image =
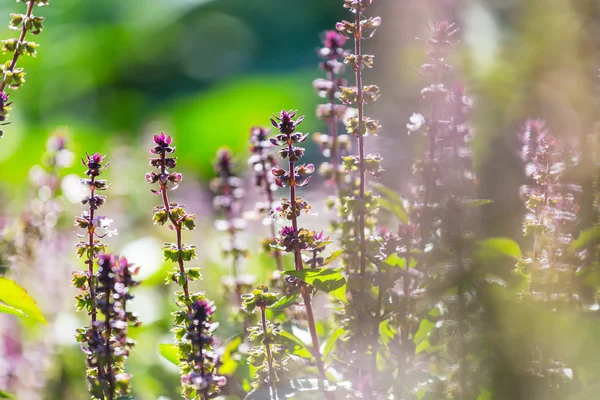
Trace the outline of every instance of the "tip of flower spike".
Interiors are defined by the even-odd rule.
[[[168,147],[172,142],[172,138],[169,134],[168,136],[163,132],[159,134],[154,135],[154,143],[162,147]]]
[[[455,23],[452,23],[446,20],[443,20],[438,22],[434,23],[433,28],[430,28],[433,34],[433,39],[438,42],[451,42],[451,40],[456,33],[460,30],[457,28]]]
[[[91,163],[94,164],[101,164],[103,160],[103,155],[99,153],[95,153],[90,156],[90,155],[86,153],[87,163],[88,164],[84,163],[84,165],[89,166],[87,165]]]
[[[346,44],[347,39],[344,35],[337,31],[333,30],[327,30],[324,35],[323,42],[324,46],[330,49],[334,49],[342,47]]]
[[[295,231],[292,226],[286,226],[282,227],[279,233],[282,237],[286,237],[295,234]]]
[[[289,111],[285,110],[281,110],[279,114],[274,115],[275,119],[271,118],[271,122],[281,133],[286,134],[290,134],[294,132],[296,128],[303,120],[304,116],[299,117],[295,122],[293,118],[297,115],[297,111],[293,110]]]
[[[250,138],[252,143],[258,143],[262,142],[266,140],[269,133],[268,129],[262,127],[256,126],[251,128],[250,134]]]
[[[208,317],[214,313],[214,308],[213,303],[202,299],[200,299],[192,304],[192,314],[194,319],[202,322],[206,321]]]

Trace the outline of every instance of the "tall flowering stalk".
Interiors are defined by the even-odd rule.
[[[369,134],[376,134],[380,128],[379,122],[365,116],[364,104],[374,103],[379,97],[379,87],[375,85],[363,86],[362,72],[364,68],[372,68],[374,61],[374,55],[363,55],[362,46],[362,41],[372,37],[381,23],[381,17],[365,17],[364,13],[374,0],[344,0],[344,7],[349,9],[355,16],[354,22],[344,21],[336,24],[336,29],[346,37],[352,37],[354,41],[354,54],[347,54],[344,61],[355,73],[355,86],[341,87],[341,101],[348,105],[356,104],[358,116],[349,118],[346,123],[349,133],[357,137],[358,156],[355,156],[345,162],[358,169],[359,176],[358,181],[358,200],[357,212],[359,244],[359,272],[361,280],[365,275],[367,264],[367,236],[365,208],[367,203],[366,179],[367,171],[377,176],[383,172],[380,165],[381,159],[378,155],[365,155],[365,136]],[[360,284],[360,291],[364,291],[364,285]]]
[[[86,155],[86,159],[81,159],[82,163],[87,169],[85,173],[90,178],[81,180],[82,184],[86,185],[89,189],[89,194],[82,200],[82,204],[87,205],[88,209],[75,219],[75,225],[83,229],[87,230],[87,240],[79,242],[77,246],[78,257],[86,257],[87,270],[85,274],[87,281],[87,292],[84,291],[78,298],[78,308],[87,310],[91,317],[91,333],[95,336],[97,311],[96,302],[96,286],[94,268],[95,260],[100,252],[106,250],[106,245],[99,240],[103,235],[97,228],[105,229],[112,221],[102,216],[96,215],[96,211],[105,203],[106,196],[96,194],[96,191],[102,191],[107,189],[108,185],[107,181],[97,179],[108,165],[102,165],[103,156],[98,153],[92,155]],[[83,238],[86,235],[77,235]]]
[[[265,247],[274,257],[277,270],[283,271],[282,257],[278,249],[274,246],[277,235],[275,225],[271,217],[274,205],[274,197],[273,192],[277,189],[273,181],[273,177],[270,173],[271,169],[276,165],[275,157],[269,151],[274,145],[268,140],[269,130],[261,127],[254,127],[251,129],[250,140],[251,145],[250,148],[251,156],[248,161],[253,170],[255,185],[264,191],[266,202],[257,204],[258,211],[266,214],[265,219],[270,231],[270,237],[265,239]]]
[[[374,229],[378,207],[377,200],[367,188],[367,173],[378,178],[384,171],[381,166],[382,158],[376,154],[366,154],[365,139],[367,135],[376,135],[381,127],[378,121],[365,116],[365,105],[376,102],[380,96],[378,85],[365,85],[363,81],[363,70],[374,66],[374,55],[363,54],[363,40],[371,38],[381,23],[381,17],[368,17],[364,15],[374,0],[344,0],[344,7],[349,9],[354,15],[354,21],[344,20],[336,24],[336,29],[345,37],[354,39],[354,53],[345,54],[344,63],[350,67],[354,73],[354,86],[341,86],[340,100],[347,105],[355,105],[356,109],[345,122],[348,134],[356,137],[358,155],[344,156],[343,161],[344,168],[348,173],[356,172],[358,177],[350,179],[348,192],[343,195],[340,208],[342,241],[346,254],[346,270],[350,275],[349,284],[351,303],[345,310],[345,324],[348,335],[344,343],[349,361],[345,367],[353,371],[357,385],[365,396],[376,380],[377,368],[379,325],[384,290],[380,285],[373,256],[378,253]],[[372,295],[373,283],[377,299],[373,302]]]
[[[108,184],[106,180],[97,179],[108,164],[103,165],[104,158],[101,154],[96,153],[81,160],[86,169],[87,178],[80,181],[89,188],[89,192],[81,202],[89,208],[75,219],[75,226],[87,230],[87,235],[77,235],[88,240],[77,243],[77,252],[80,257],[85,257],[88,270],[81,272],[74,272],[73,284],[82,292],[76,297],[78,310],[86,309],[91,318],[91,322],[89,326],[78,329],[76,337],[87,357],[87,367],[86,374],[88,379],[90,393],[94,398],[103,399],[113,399],[116,393],[116,378],[114,373],[111,347],[112,333],[111,313],[103,306],[107,303],[106,294],[97,290],[100,284],[99,277],[94,268],[96,260],[101,252],[105,251],[106,245],[99,240],[105,236],[114,234],[114,231],[107,230],[112,220],[105,217],[97,215],[97,210],[105,203],[106,197],[95,192],[106,190]],[[97,317],[101,312],[105,317],[104,322]]]
[[[270,399],[276,400],[281,398],[278,392],[277,385],[281,380],[283,375],[287,370],[286,365],[289,361],[289,357],[286,353],[285,348],[282,344],[282,340],[281,336],[282,330],[279,326],[279,323],[273,324],[267,320],[266,311],[268,307],[274,305],[278,299],[278,294],[270,292],[267,286],[263,285],[259,285],[250,293],[242,295],[243,301],[242,309],[246,312],[251,313],[257,310],[260,311],[260,320],[257,326],[249,329],[249,339],[255,346],[250,350],[249,362],[256,367],[255,381],[252,384],[253,392],[261,391],[261,389],[267,385]]]
[[[104,367],[103,376],[108,388],[107,398],[111,399],[129,394],[131,390],[130,383],[131,375],[124,372],[125,360],[128,356],[135,342],[127,337],[127,328],[130,323],[137,325],[138,321],[136,316],[127,310],[127,301],[133,298],[129,292],[129,289],[140,284],[132,279],[138,269],[131,269],[132,265],[123,257],[118,257],[107,254],[103,254],[98,257],[97,289],[98,297],[97,301],[98,309],[105,318],[102,324],[103,338],[102,355]]]
[[[578,233],[578,203],[581,193],[581,185],[568,181],[568,169],[578,163],[578,156],[570,154],[563,143],[549,133],[544,122],[539,120],[527,120],[520,135],[523,142],[522,158],[525,163],[525,172],[529,182],[521,188],[528,213],[524,219],[523,230],[525,236],[532,238],[532,248],[529,256],[523,259],[516,265],[520,272],[529,274],[529,290],[522,293],[523,299],[546,305],[552,311],[571,311],[579,309],[584,297],[580,295],[580,283],[577,271],[585,264],[585,250],[574,247],[574,239]],[[575,384],[573,377],[577,377],[578,371],[565,364],[560,357],[553,354],[554,349],[540,347],[535,337],[530,356],[531,362],[521,366],[522,372],[535,378],[539,390],[561,397],[568,397]]]
[[[417,156],[414,163],[415,183],[411,195],[411,221],[418,232],[419,255],[416,269],[427,278],[420,282],[430,298],[439,301],[438,307],[421,316],[422,320],[437,321],[439,326],[429,341],[445,348],[443,354],[448,360],[439,366],[446,374],[447,379],[442,390],[434,385],[426,389],[436,392],[442,391],[453,397],[468,398],[476,394],[481,381],[474,373],[481,358],[471,356],[481,344],[477,336],[480,320],[476,312],[469,313],[467,308],[475,309],[479,301],[476,285],[472,284],[474,276],[470,252],[476,232],[474,203],[475,197],[475,179],[469,145],[473,132],[468,120],[472,101],[461,86],[455,83],[453,76],[454,67],[446,60],[458,42],[458,30],[454,24],[447,21],[441,21],[433,24],[431,37],[425,41],[428,47],[427,54],[430,60],[421,66],[420,73],[429,80],[428,85],[420,92],[429,109],[426,115],[414,113],[407,125],[409,133],[422,133],[428,138],[429,146],[424,157]],[[451,296],[444,294],[451,290],[457,294]]]
[[[175,262],[177,266],[174,271],[168,274],[166,281],[177,283],[181,289],[175,292],[175,301],[179,309],[173,313],[174,317],[173,330],[179,351],[182,380],[182,394],[187,399],[198,399],[205,400],[218,395],[220,387],[225,384],[225,380],[216,374],[216,365],[219,359],[212,351],[212,331],[215,326],[208,323],[208,318],[213,309],[201,293],[192,293],[189,289],[189,282],[200,279],[200,268],[186,268],[184,263],[196,258],[196,246],[182,243],[182,230],[194,230],[196,214],[188,214],[183,205],[169,202],[168,191],[175,190],[182,179],[181,173],[170,171],[177,166],[176,158],[171,156],[175,151],[171,137],[162,133],[153,136],[154,146],[150,151],[155,157],[150,159],[150,165],[159,171],[146,173],[146,180],[152,184],[157,184],[158,189],[151,192],[161,197],[162,203],[153,209],[153,222],[160,225],[169,224],[169,228],[175,231],[177,243],[168,243],[163,246],[165,260]]]
[[[2,41],[2,53],[13,53],[12,58],[0,67],[2,74],[2,79],[0,82],[0,125],[5,125],[9,123],[6,121],[11,104],[8,100],[9,95],[5,90],[7,87],[14,90],[18,89],[25,81],[25,73],[22,67],[17,69],[17,61],[21,55],[36,56],[38,44],[30,41],[26,41],[27,34],[38,35],[43,29],[43,24],[44,18],[32,15],[35,6],[41,7],[49,4],[49,0],[17,0],[26,4],[26,10],[25,14],[11,14],[11,21],[9,25],[10,29],[21,32],[17,38],[13,38]],[[0,130],[0,139],[3,135],[3,131]]]
[[[543,121],[529,120],[525,125],[522,133],[523,147],[522,157],[526,164],[526,174],[531,182],[522,188],[528,212],[523,226],[525,235],[533,238],[533,247],[530,262],[526,262],[531,275],[529,291],[533,299],[550,304],[553,310],[562,309],[565,304],[578,301],[575,289],[575,272],[572,266],[580,263],[582,255],[572,252],[573,238],[577,235],[578,211],[578,201],[581,191],[580,185],[565,181],[564,176],[568,167],[573,166],[577,160],[576,156],[570,159],[563,145],[549,133]]]
[[[346,86],[345,78],[339,76],[344,72],[345,66],[341,60],[345,55],[344,47],[347,38],[342,34],[333,30],[323,33],[323,46],[316,51],[322,60],[320,67],[326,74],[326,79],[318,78],[312,83],[319,95],[327,100],[327,104],[318,104],[316,113],[318,117],[328,124],[328,135],[320,134],[314,136],[319,143],[323,154],[331,160],[331,164],[322,164],[321,169],[334,183],[339,193],[340,189],[341,174],[340,167],[340,142],[343,146],[346,140],[338,141],[338,130],[339,124],[346,112],[346,107],[341,104],[337,104],[341,86]]]
[[[240,278],[239,273],[239,261],[246,256],[247,250],[243,247],[238,238],[237,232],[246,226],[245,220],[237,217],[240,209],[240,201],[244,195],[244,190],[242,187],[242,180],[235,174],[232,153],[227,149],[220,149],[217,154],[217,161],[215,165],[215,171],[218,176],[211,181],[211,188],[215,196],[213,200],[213,204],[216,211],[222,215],[223,219],[218,220],[214,223],[217,229],[228,233],[229,239],[228,243],[223,251],[224,256],[231,259],[232,271],[234,300],[237,310],[239,310],[241,303],[240,297],[242,292],[243,282]]]
[[[279,154],[281,158],[288,161],[288,170],[276,166],[271,171],[275,178],[276,185],[280,187],[289,187],[290,198],[283,198],[276,210],[280,217],[291,222],[291,226],[284,226],[279,233],[278,241],[281,248],[294,254],[294,264],[297,271],[304,270],[302,251],[308,248],[315,234],[299,227],[298,218],[302,213],[310,212],[310,206],[306,201],[296,194],[296,188],[306,186],[309,182],[315,166],[311,164],[296,164],[304,155],[305,149],[294,145],[304,142],[309,135],[296,132],[296,128],[303,121],[303,115],[295,120],[296,112],[283,110],[270,121],[281,132],[269,140],[279,148]],[[316,324],[312,307],[311,290],[309,286],[302,282],[298,282],[306,311],[313,349],[313,353],[321,381],[325,381],[326,377],[320,350],[319,340],[316,328]]]

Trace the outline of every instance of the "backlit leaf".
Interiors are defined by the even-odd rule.
[[[47,324],[45,319],[34,300],[29,295],[26,291],[15,282],[5,277],[0,277],[0,303],[3,307],[0,308],[0,312],[10,313],[15,315],[26,316],[40,323]]]

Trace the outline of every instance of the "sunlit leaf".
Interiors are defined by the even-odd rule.
[[[12,400],[15,398],[12,395],[2,390],[0,390],[0,399],[8,399]]]
[[[509,257],[518,260],[522,254],[519,245],[513,240],[505,238],[490,238],[479,242],[478,241],[475,253],[475,258],[481,262],[485,262],[495,260],[504,257]]]
[[[0,312],[10,313],[15,315],[26,316],[40,323],[47,324],[45,319],[34,300],[29,295],[26,291],[15,282],[5,277],[0,277],[0,305],[4,306],[0,308]]]
[[[238,362],[232,358],[232,354],[236,352],[243,340],[241,336],[236,336],[225,344],[225,349],[221,358],[221,365],[219,369],[219,372],[224,375],[232,375],[237,368]]]
[[[328,268],[320,268],[316,269],[293,270],[284,271],[284,274],[296,277],[316,288],[329,294],[342,302],[347,303],[346,290],[346,280],[340,272],[340,270]]]
[[[476,199],[472,200],[468,200],[466,203],[466,206],[470,208],[474,208],[493,203],[493,201],[492,200],[484,199]]]
[[[323,351],[323,358],[326,358],[330,352],[334,349],[336,345],[338,340],[346,331],[343,327],[338,327],[333,333],[327,340]]]
[[[300,294],[301,293],[297,293],[293,294],[287,295],[278,300],[277,302],[272,305],[267,307],[269,309],[276,311],[282,310],[294,304],[295,304],[296,301]]]
[[[160,344],[159,347],[159,351],[162,356],[167,360],[177,366],[180,364],[179,354],[179,350],[177,346],[173,344]]]
[[[592,228],[581,232],[577,240],[573,241],[572,246],[574,250],[579,250],[593,243],[597,243],[600,239],[600,226],[596,226]]]
[[[406,265],[406,260],[404,257],[400,257],[397,253],[393,253],[387,257],[382,261],[386,264],[393,267],[398,267],[402,269],[404,269]]]
[[[0,303],[0,313],[10,314],[23,317],[28,317],[28,315],[20,310],[6,305],[2,303]]]
[[[408,214],[405,209],[403,201],[397,193],[391,189],[381,184],[376,183],[372,185],[376,190],[385,197],[379,199],[378,202],[381,207],[391,212],[402,222],[406,224],[408,223]]]
[[[341,249],[340,249],[331,254],[330,256],[325,259],[324,264],[324,265],[328,265],[329,264],[343,254],[345,250]]]
[[[282,331],[280,335],[281,337],[287,339],[283,341],[285,345],[289,346],[292,350],[291,349],[291,354],[306,359],[312,360],[313,356],[304,343],[297,337],[291,333],[287,331]]]

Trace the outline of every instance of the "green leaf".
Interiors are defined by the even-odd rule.
[[[282,310],[294,304],[298,297],[299,297],[300,293],[294,293],[296,294],[287,295],[278,300],[277,302],[272,305],[267,307],[269,309],[277,311]]]
[[[329,294],[342,302],[347,303],[346,290],[346,280],[338,269],[326,268],[319,268],[317,269],[310,269],[285,271],[282,273],[298,278],[316,288]]]
[[[477,243],[477,247],[475,251],[475,258],[482,262],[491,261],[505,256],[519,260],[522,254],[519,245],[513,240],[505,238],[490,238],[485,240],[484,240]]]
[[[490,391],[486,390],[482,390],[477,398],[477,400],[491,400],[492,398],[492,394]]]
[[[40,323],[47,324],[47,322],[35,302],[24,289],[15,282],[4,277],[0,277],[0,303],[3,307],[0,308],[0,312],[4,312],[16,315],[27,316]],[[14,310],[18,310],[15,314]]]
[[[398,338],[398,333],[396,329],[392,324],[388,318],[379,324],[379,338],[378,338],[385,347],[385,348],[389,350],[389,345],[393,342],[397,342]]]
[[[488,199],[476,199],[472,200],[468,200],[466,203],[466,206],[470,208],[476,208],[485,205],[493,203],[493,201]]]
[[[600,239],[600,226],[596,226],[580,233],[579,237],[572,244],[573,250],[579,250],[584,247],[593,243],[597,243]]]
[[[331,254],[330,256],[325,259],[324,264],[324,265],[328,265],[329,264],[340,256],[346,251],[342,249],[340,249]]]
[[[2,303],[0,303],[0,313],[10,314],[22,317],[28,317],[28,315],[22,311],[12,307],[6,305]]]
[[[6,399],[13,400],[14,398],[14,396],[4,391],[0,390],[0,399]]]
[[[280,340],[284,345],[289,346],[292,350],[291,354],[305,359],[312,360],[313,356],[306,346],[304,342],[303,342],[297,337],[291,333],[287,331],[283,331],[278,335],[285,340]]]
[[[373,188],[379,192],[385,197],[379,199],[378,202],[381,207],[391,212],[403,223],[407,224],[409,219],[403,201],[396,192],[389,188],[381,184],[372,184]]]
[[[315,249],[319,249],[325,247],[330,244],[334,242],[332,241],[325,241],[320,243],[318,243],[320,244],[315,247],[313,248]]]
[[[406,261],[404,257],[400,257],[398,254],[394,253],[390,255],[383,261],[383,262],[393,267],[398,267],[402,269],[406,268]]]
[[[334,331],[332,335],[328,338],[323,351],[323,359],[325,359],[328,355],[335,347],[340,336],[342,336],[346,331],[343,327],[339,327]]]
[[[167,360],[175,365],[179,366],[180,362],[179,350],[177,346],[173,344],[160,344],[159,347],[159,351],[162,356]]]
[[[426,338],[433,329],[435,326],[435,322],[433,322],[425,318],[423,318],[416,333],[414,337],[414,343],[418,345]]]
[[[236,370],[238,366],[238,361],[231,356],[236,353],[243,340],[242,336],[238,335],[233,338],[225,344],[225,349],[223,354],[221,358],[221,365],[219,369],[219,372],[224,375],[232,375]]]

